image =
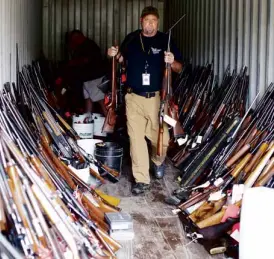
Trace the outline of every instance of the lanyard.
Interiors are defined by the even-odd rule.
[[[147,54],[148,56],[150,53],[151,48],[149,48],[148,52],[146,52],[144,46],[141,34],[140,32],[140,41],[143,52]],[[149,66],[147,59],[146,58],[145,67],[145,72],[147,75],[147,70]]]
[[[146,52],[144,46],[141,34],[140,32],[140,41],[143,52],[148,54],[149,56],[150,52],[150,47],[148,51],[149,52]]]

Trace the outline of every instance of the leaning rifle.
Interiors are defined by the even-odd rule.
[[[112,79],[111,96],[111,100],[109,104],[107,106],[107,115],[104,122],[102,130],[102,132],[109,133],[113,133],[116,122],[116,111],[115,113],[116,105],[116,95],[117,83],[116,79],[117,63],[116,56],[114,57],[112,57]]]

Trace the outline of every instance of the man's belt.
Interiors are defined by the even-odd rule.
[[[140,96],[144,96],[142,97],[148,98],[155,97],[156,93],[157,92],[135,92],[132,88],[128,87],[127,89],[127,93],[134,93]]]

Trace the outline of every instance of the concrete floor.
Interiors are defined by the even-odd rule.
[[[133,218],[135,237],[133,241],[121,242],[123,247],[118,254],[118,259],[212,259],[223,259],[225,255],[220,255],[210,256],[207,252],[201,245],[193,243],[189,244],[190,240],[186,238],[182,225],[177,216],[172,213],[173,207],[164,203],[164,198],[169,195],[175,189],[179,187],[174,181],[175,174],[174,169],[171,165],[168,166],[166,175],[163,180],[157,180],[152,178],[152,186],[150,191],[144,195],[140,196],[133,196],[131,193],[132,175],[130,165],[124,165],[122,175],[119,182],[115,184],[108,183],[102,187],[102,191],[121,198],[121,202],[119,206],[122,210],[131,214]]]

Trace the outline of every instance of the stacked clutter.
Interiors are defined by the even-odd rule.
[[[243,86],[247,84],[248,80],[243,71],[238,75],[225,73],[225,78],[222,83],[224,87],[221,92],[217,87],[215,97],[208,103],[207,107],[213,107],[201,112],[207,112],[203,116],[203,122],[195,131],[192,127],[183,138],[188,140],[180,146],[174,147],[171,159],[180,170],[179,180],[181,187],[174,191],[173,195],[165,201],[178,207],[173,211],[178,214],[191,241],[202,243],[210,254],[214,254],[226,252],[231,258],[238,258],[239,241],[241,221],[247,220],[241,217],[242,201],[246,191],[250,188],[265,187],[274,188],[274,97],[274,85],[270,84],[254,110],[252,108],[259,95],[253,101],[249,108],[245,113],[241,111],[246,96],[241,93],[247,92]],[[202,140],[200,144],[195,142],[194,136],[200,136]]]
[[[225,72],[224,77],[220,85],[217,84],[217,80],[213,78],[213,65],[209,64],[206,66],[196,67],[193,71],[191,65],[187,65],[178,78],[175,83],[174,100],[178,108],[178,116],[182,131],[180,135],[174,136],[176,145],[172,145],[168,154],[175,166],[181,169],[190,161],[193,155],[201,150],[203,144],[214,138],[213,136],[222,128],[227,121],[232,119],[237,116],[242,118],[245,112],[247,92],[248,92],[248,77],[246,74],[246,66],[238,75],[235,70],[231,73],[228,67]]]
[[[120,213],[114,212],[109,212],[111,213],[106,213],[105,216],[107,222],[110,227],[110,231],[109,233],[112,238],[118,241],[123,241],[132,240],[134,237],[133,223],[131,215],[127,213],[118,212]]]
[[[81,179],[73,168],[86,168],[88,164],[94,164],[104,176],[89,168],[89,175],[104,183],[106,176],[116,182],[119,173],[96,160],[93,155],[89,154],[75,142],[80,138],[77,134],[47,101],[51,93],[45,85],[38,64],[34,62],[33,66],[23,67],[22,71],[18,73],[18,85],[4,84],[4,90],[0,94],[0,217],[0,231],[16,250],[27,258],[36,258],[45,257],[62,259],[67,258],[116,258],[116,253],[122,246],[108,235],[109,227],[105,220],[105,213],[121,211],[118,207],[119,200],[103,193]]]

